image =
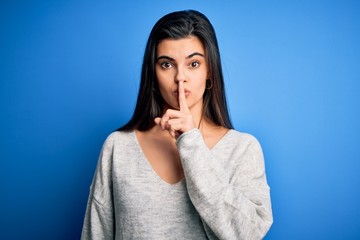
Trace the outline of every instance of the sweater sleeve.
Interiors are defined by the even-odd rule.
[[[272,224],[272,214],[270,198],[270,190],[267,184],[262,151],[258,141],[250,135],[244,134],[244,139],[237,144],[229,143],[234,149],[230,151],[228,162],[232,165],[225,168],[224,164],[213,155],[206,145],[199,130],[195,129],[183,134],[178,138],[177,143],[186,179],[188,192],[191,200],[204,222],[206,231],[211,230],[210,235],[214,234],[220,239],[260,239],[264,237]]]
[[[91,186],[83,226],[81,238],[83,240],[87,240],[114,239],[115,231],[114,208],[112,194],[112,163],[113,141],[113,137],[111,134],[105,142],[101,151],[93,180]]]

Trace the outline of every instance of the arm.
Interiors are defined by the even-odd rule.
[[[113,140],[112,135],[110,135],[104,144],[99,159],[95,174],[91,187],[83,226],[81,239],[83,240],[114,239],[115,232],[114,213],[112,194],[112,183],[111,179],[112,173],[112,162]]]
[[[198,129],[194,129],[179,136],[177,143],[185,174],[187,185],[189,195],[195,207],[206,224],[219,239],[259,239],[263,238],[269,229],[272,223],[272,216],[269,189],[266,179],[262,152],[259,144],[256,139],[247,135],[246,141],[243,142],[241,146],[235,146],[236,150],[231,155],[233,166],[228,166],[231,170],[231,174],[225,170],[224,166],[218,158],[217,160],[207,147]]]

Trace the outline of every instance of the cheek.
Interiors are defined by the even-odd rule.
[[[159,89],[162,94],[162,95],[170,90],[171,90],[171,86],[168,82],[163,80],[164,79],[158,79],[158,83]]]
[[[199,85],[204,86],[205,88],[207,78],[208,78],[207,68],[205,67],[201,69],[202,70],[198,72],[196,77],[198,80]]]
[[[198,89],[202,89],[204,88],[205,90],[207,77],[205,74],[199,74],[199,76],[197,76],[196,86]]]
[[[159,73],[156,73],[157,83],[159,87],[160,90],[164,89],[165,87],[166,89],[166,83],[167,83],[166,78],[163,74]]]
[[[172,80],[173,78],[172,74],[173,75],[172,71],[163,71],[156,69],[156,71],[155,73],[159,87],[164,88],[170,87],[173,82]]]
[[[157,81],[159,89],[160,94],[165,101],[168,101],[171,94],[172,89],[172,85],[171,81],[168,76],[160,73],[161,74],[156,74],[157,78]]]

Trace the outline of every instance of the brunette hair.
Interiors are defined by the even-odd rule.
[[[168,39],[178,39],[185,38],[189,36],[196,36],[202,43],[204,47],[209,73],[209,78],[212,83],[205,91],[203,99],[203,116],[220,126],[228,128],[233,128],[230,120],[226,102],[225,90],[220,55],[217,40],[213,26],[205,15],[195,10],[186,10],[170,13],[161,18],[154,26],[148,39],[143,60],[140,86],[136,106],[132,118],[125,125],[118,129],[120,131],[134,130],[145,131],[154,126],[154,118],[161,116],[163,114],[164,100],[160,94],[155,71],[156,57],[157,47],[161,40]]]

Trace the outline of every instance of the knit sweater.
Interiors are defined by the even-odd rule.
[[[272,214],[269,189],[266,179],[262,150],[257,140],[251,135],[231,130],[211,149],[207,147],[198,128],[194,129],[181,135],[176,142],[185,175],[184,179],[175,184],[170,184],[161,179],[152,168],[145,156],[138,142],[134,131],[128,132],[114,132],[106,139],[101,152],[93,181],[91,185],[82,234],[82,240],[95,239],[233,239],[260,239],[264,237],[272,223]]]

